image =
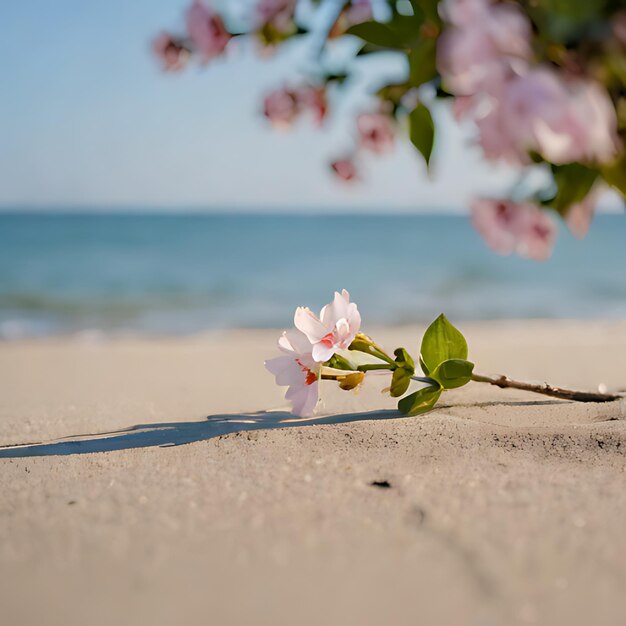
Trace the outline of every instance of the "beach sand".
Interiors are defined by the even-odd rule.
[[[325,417],[297,421],[284,412],[283,392],[263,369],[263,359],[275,355],[276,331],[238,331],[187,338],[120,338],[103,341],[93,336],[0,343],[0,445],[45,444],[0,449],[0,621],[5,625],[232,624],[433,625],[623,625],[626,611],[626,400],[608,404],[576,404],[475,383],[446,395],[436,410],[425,416],[401,419],[393,410],[394,402],[380,393],[384,379],[373,377],[358,394],[329,389],[324,395]],[[479,371],[579,388],[626,387],[626,322],[531,321],[461,324]],[[367,329],[382,344],[416,351],[424,328]]]

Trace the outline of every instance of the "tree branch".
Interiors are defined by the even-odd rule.
[[[626,397],[621,394],[610,394],[595,392],[579,391],[571,390],[553,386],[546,383],[542,384],[534,384],[514,380],[504,375],[493,377],[476,374],[472,374],[472,381],[486,383],[503,388],[512,388],[541,394],[566,400],[570,400],[580,402],[608,402],[617,400]]]

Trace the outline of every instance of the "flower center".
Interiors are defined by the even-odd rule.
[[[320,343],[328,347],[332,347],[334,343],[334,338],[333,333],[327,333],[320,341]]]
[[[298,359],[296,359],[296,363],[301,367],[302,371],[306,374],[305,379],[305,385],[311,385],[318,380],[317,374],[307,367]]]

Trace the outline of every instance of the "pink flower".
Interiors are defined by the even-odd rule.
[[[232,36],[226,29],[223,21],[220,15],[211,8],[206,6],[201,0],[195,0],[188,10],[186,15],[188,33],[190,38],[202,57],[205,63],[222,54]]]
[[[348,25],[353,25],[362,23],[371,20],[373,16],[371,4],[371,0],[352,0],[352,2],[346,11],[345,17]]]
[[[364,113],[357,116],[357,127],[360,137],[360,142],[363,148],[367,149],[380,154],[391,151],[393,149],[395,133],[393,125],[388,115],[381,113]]]
[[[486,0],[453,0],[445,3],[443,11],[450,23],[438,40],[437,65],[445,86],[455,95],[471,95],[483,90],[490,84],[497,84],[512,72],[525,68],[532,54],[530,43],[531,35],[531,24],[517,6],[509,4],[492,4]]]
[[[308,110],[312,112],[317,123],[322,124],[328,112],[328,108],[325,89],[322,87],[304,86],[295,92],[295,97],[302,110]]]
[[[299,111],[298,102],[296,96],[292,91],[285,89],[281,89],[273,92],[264,98],[264,116],[276,127],[285,129],[291,127]]]
[[[488,159],[502,159],[519,164],[528,162],[527,152],[532,151],[539,153],[549,162],[559,164],[580,161],[593,161],[606,162],[612,160],[618,148],[617,123],[616,114],[609,97],[602,87],[592,81],[579,79],[567,82],[549,68],[537,67],[520,76],[515,76],[503,82],[492,94],[462,99],[454,109],[458,117],[470,115],[474,117],[480,133],[479,140]]]
[[[294,318],[294,324],[298,330],[305,334],[312,345],[312,356],[314,361],[322,363],[327,361],[340,349],[347,349],[354,339],[360,328],[361,320],[356,304],[350,302],[349,293],[344,289],[341,294],[336,291],[333,302],[323,307],[319,318],[307,308],[298,306]]]
[[[502,200],[482,199],[474,201],[471,207],[471,214],[473,225],[486,242],[489,247],[499,254],[508,255],[515,253],[523,257],[538,260],[546,260],[550,257],[557,230],[555,222],[547,214],[532,203],[518,203]]]
[[[279,348],[285,355],[265,361],[265,368],[276,377],[276,383],[281,386],[288,386],[285,398],[292,403],[292,412],[297,415],[303,417],[313,414],[319,398],[319,377],[322,366],[312,358],[311,352],[312,346],[306,335],[297,330],[293,329],[283,333],[278,342]]]
[[[347,158],[345,159],[340,159],[332,163],[331,167],[336,176],[343,181],[348,182],[355,180],[359,177],[354,163],[351,159]]]
[[[570,206],[566,212],[565,221],[571,233],[578,239],[583,239],[586,235],[589,229],[594,216],[596,207],[598,192],[597,188],[593,188],[590,192],[583,200]]]
[[[189,52],[184,46],[180,45],[176,39],[168,33],[163,32],[154,39],[152,43],[152,48],[154,53],[161,62],[164,70],[169,71],[177,71],[183,68],[189,57]]]
[[[257,27],[262,27],[267,24],[270,24],[280,32],[286,32],[290,30],[293,24],[295,10],[296,0],[260,0],[256,8],[257,18]]]
[[[325,88],[306,85],[295,90],[283,89],[276,90],[267,96],[264,101],[264,114],[275,127],[289,128],[299,114],[308,110],[312,112],[317,123],[322,125],[327,113],[327,105]]]

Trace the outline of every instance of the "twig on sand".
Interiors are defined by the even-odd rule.
[[[570,390],[550,385],[546,383],[542,384],[536,384],[519,381],[514,380],[504,375],[496,376],[487,376],[474,373],[472,376],[472,381],[486,383],[497,386],[501,388],[512,388],[541,394],[562,399],[583,402],[608,402],[617,400],[626,397],[622,394],[612,394],[596,392]]]

